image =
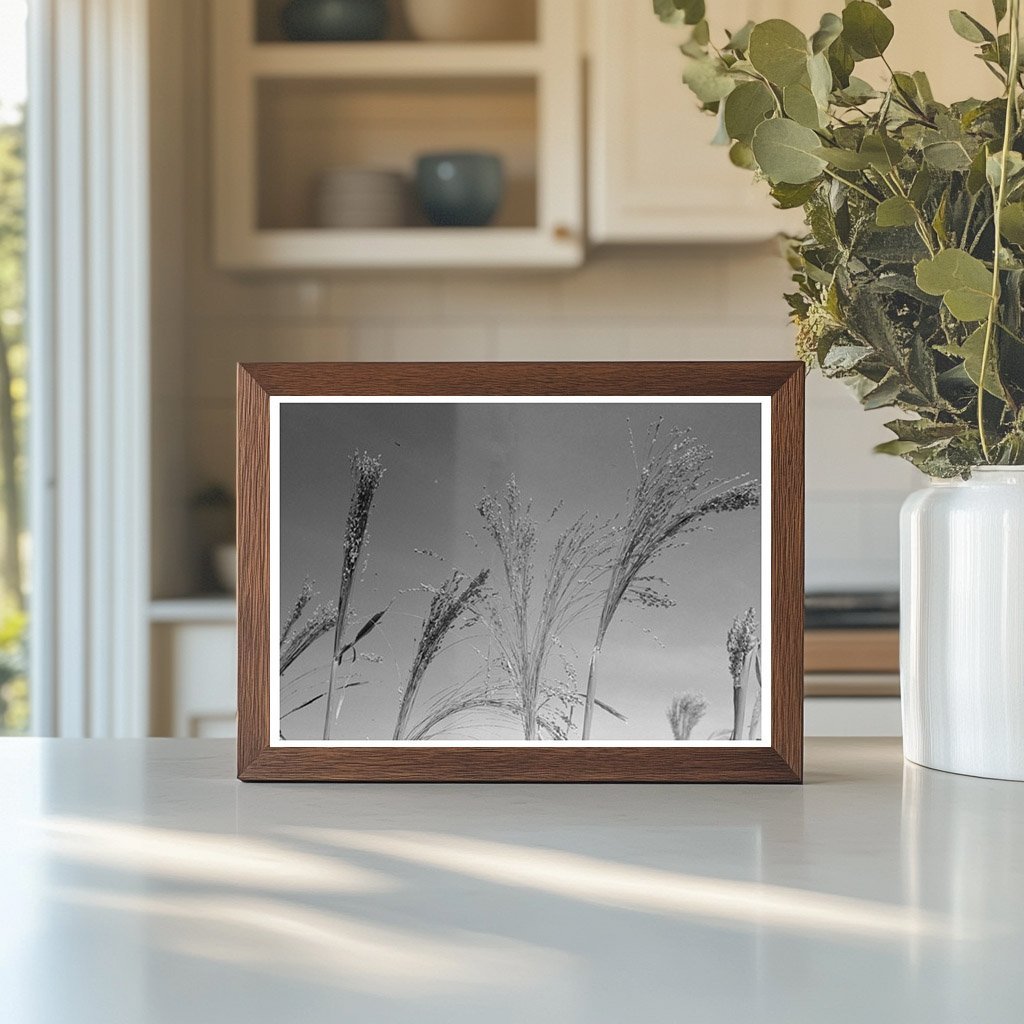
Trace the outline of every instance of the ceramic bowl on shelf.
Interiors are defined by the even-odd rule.
[[[318,227],[340,229],[361,229],[366,230],[401,227],[405,224],[408,204],[408,184],[405,176],[397,172],[360,167],[338,167],[325,172],[320,178],[316,199],[316,222]]]
[[[281,12],[281,26],[286,39],[293,41],[327,42],[346,41],[366,41],[382,39],[387,28],[388,16],[387,0],[289,0]]]
[[[534,10],[532,0],[417,0],[404,0],[404,8],[409,27],[416,38],[425,41],[486,41],[527,39],[533,36]]]
[[[445,227],[481,227],[490,223],[499,210],[505,191],[503,161],[495,154],[479,152],[447,152],[422,155],[417,161],[416,182],[417,195],[424,212],[431,225]]]

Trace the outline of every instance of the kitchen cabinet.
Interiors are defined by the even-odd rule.
[[[151,735],[184,738],[225,738],[235,736],[236,706],[236,612],[234,599],[228,596],[153,601],[150,608],[151,636]]]
[[[730,164],[726,148],[710,145],[716,130],[715,120],[700,112],[681,78],[684,62],[677,47],[689,35],[688,27],[663,25],[653,14],[649,3],[617,0],[590,0],[588,55],[588,117],[589,233],[593,243],[744,241],[766,239],[782,231],[800,228],[800,214],[774,210],[765,184],[754,182],[750,173]],[[717,5],[711,0],[708,5],[713,32],[720,35],[724,27],[737,28],[749,20],[779,17],[816,25],[821,0],[745,0]]]
[[[799,211],[778,211],[773,207],[764,184],[753,182],[750,173],[731,165],[725,148],[709,145],[716,128],[714,120],[699,111],[689,90],[681,83],[683,60],[677,46],[688,36],[688,27],[661,25],[646,1],[588,0],[588,140],[589,232],[592,243],[754,241],[803,227]],[[945,8],[923,0],[901,0],[886,11],[897,31],[888,57],[895,67],[928,71],[937,98],[945,101],[993,94],[998,84],[973,56],[971,45],[953,34]],[[810,34],[824,11],[844,6],[821,0],[708,0],[708,15],[714,37],[751,19],[786,18]],[[988,24],[993,19],[989,0],[969,0],[958,5]],[[859,75],[877,81],[887,73],[879,61],[859,64]]]
[[[213,110],[212,116],[214,247],[217,266],[232,270],[369,267],[534,267],[578,265],[583,257],[582,71],[578,4],[564,0],[513,0],[534,13],[532,38],[484,42],[421,42],[402,34],[374,42],[292,42],[280,37],[277,0],[219,0],[211,5]],[[410,199],[404,226],[354,229],[320,226],[313,198],[325,174],[339,167],[399,172],[410,180],[420,153],[475,149],[500,155],[506,175],[505,197],[494,225],[481,228],[430,227]]]

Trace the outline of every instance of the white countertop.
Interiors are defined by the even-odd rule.
[[[805,787],[244,785],[234,782],[233,744],[221,741],[100,741],[0,740],[0,997],[4,1024],[203,1024],[207,1022],[476,1024],[724,1022],[985,1024],[1020,1020],[1024,1007],[1024,785],[945,775],[902,763],[897,740],[810,740]]]

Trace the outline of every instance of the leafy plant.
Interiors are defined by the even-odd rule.
[[[647,447],[642,457],[634,450],[638,479],[630,495],[625,522],[613,528],[616,544],[589,665],[582,739],[590,738],[598,681],[597,669],[605,637],[623,601],[634,601],[647,607],[666,607],[674,603],[657,587],[661,580],[643,573],[656,558],[672,548],[687,543],[681,538],[696,529],[708,516],[757,506],[760,499],[759,483],[747,480],[725,481],[710,478],[711,450],[695,441],[689,431],[672,430],[667,439],[660,440],[661,419],[648,429]]]
[[[708,711],[710,705],[703,693],[689,691],[679,696],[674,698],[667,712],[667,716],[675,739],[679,741],[689,740],[695,727]]]
[[[714,45],[702,0],[654,0],[655,12],[663,21],[693,26],[682,50],[687,60],[683,79],[719,126],[718,141],[729,144],[731,161],[767,180],[779,208],[803,207],[809,232],[787,245],[797,291],[787,296],[797,330],[797,349],[807,365],[849,385],[867,410],[891,406],[910,416],[887,424],[896,437],[877,450],[902,457],[933,477],[967,476],[979,464],[1024,465],[1024,134],[1021,127],[1020,0],[993,0],[993,24],[987,26],[961,11],[950,11],[951,28],[969,42],[1001,87],[999,96],[944,104],[935,99],[925,73],[894,70],[885,56],[895,31],[884,11],[890,0],[851,0],[839,14],[825,13],[811,37],[782,19],[747,24]],[[859,63],[879,60],[888,73],[888,87],[878,91],[855,74]]]

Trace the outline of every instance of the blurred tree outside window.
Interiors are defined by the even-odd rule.
[[[27,675],[27,583],[26,564],[30,553],[26,522],[26,437],[28,405],[25,324],[25,272],[26,222],[25,218],[26,0],[0,0],[0,734],[20,734],[29,728],[29,689]]]

